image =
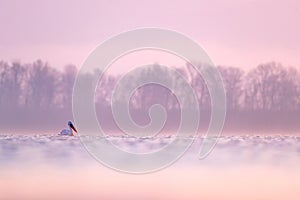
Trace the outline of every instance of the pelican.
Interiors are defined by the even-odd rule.
[[[72,122],[70,121],[68,121],[68,125],[69,129],[63,129],[60,133],[60,135],[65,135],[74,136],[73,131],[74,130],[77,134],[77,131]]]

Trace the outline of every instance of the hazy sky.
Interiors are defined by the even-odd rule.
[[[248,69],[262,62],[275,61],[281,62],[285,65],[290,65],[300,68],[300,0],[294,0],[198,0],[172,0],[168,1],[148,0],[100,0],[96,1],[54,0],[40,1],[36,0],[0,0],[0,60],[12,61],[17,60],[24,62],[31,62],[39,58],[48,62],[53,66],[60,67],[70,63],[80,65],[95,46],[111,36],[123,31],[139,27],[152,26],[176,30],[189,36],[201,45],[216,64],[238,66]]]

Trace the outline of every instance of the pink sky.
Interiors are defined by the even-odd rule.
[[[48,62],[53,66],[60,67],[72,63],[79,66],[94,47],[113,35],[138,27],[158,27],[176,30],[187,35],[199,43],[217,65],[226,65],[239,66],[245,69],[249,69],[256,66],[260,63],[272,61],[277,61],[287,66],[294,66],[300,69],[300,28],[299,24],[300,18],[300,0],[243,0],[239,1],[229,0],[196,0],[192,1],[188,0],[180,1],[175,0],[165,1],[133,0],[123,1],[119,0],[81,1],[68,0],[64,1],[52,0],[45,1],[31,0],[24,1],[10,0],[0,0],[0,60],[10,61],[19,60],[23,62],[31,62],[39,58]]]

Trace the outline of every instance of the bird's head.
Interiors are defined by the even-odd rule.
[[[77,133],[77,131],[72,122],[70,121],[68,121],[68,126],[72,129]]]

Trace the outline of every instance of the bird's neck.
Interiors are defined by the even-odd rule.
[[[73,133],[73,131],[71,127],[69,127],[71,135],[75,135]]]

